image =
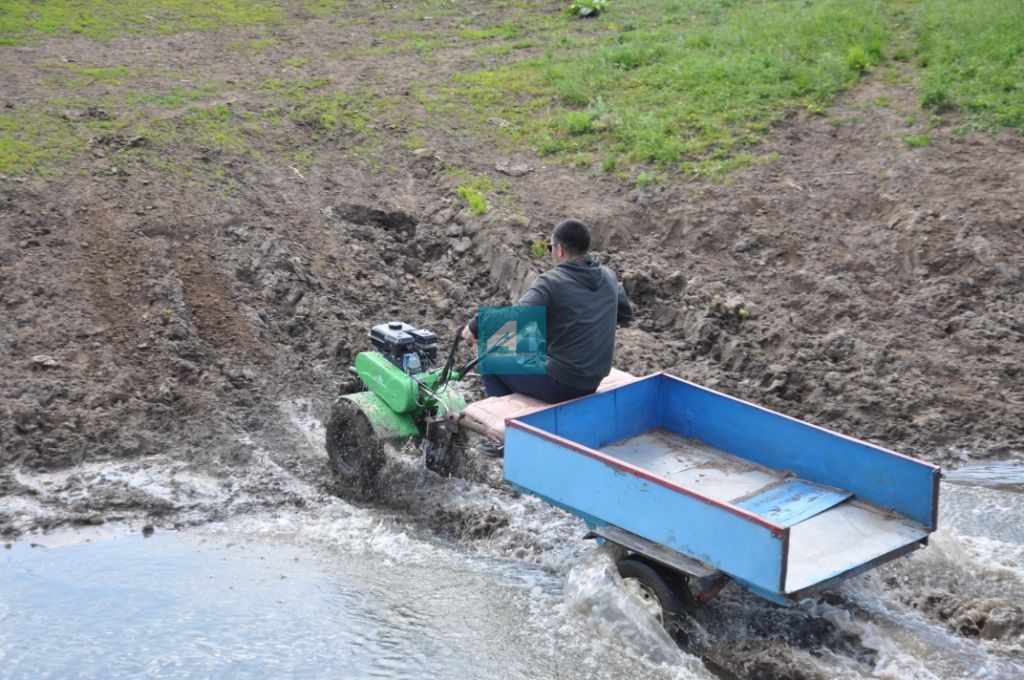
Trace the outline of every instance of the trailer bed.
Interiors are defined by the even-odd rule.
[[[656,374],[577,400],[547,407],[509,420],[505,435],[505,478],[517,488],[539,496],[584,518],[593,529],[615,528],[718,569],[764,597],[783,603],[799,599],[842,579],[923,546],[937,525],[938,467],[820,428],[665,374]]]
[[[734,456],[696,440],[658,428],[602,447],[599,451],[708,498],[736,505],[791,528],[789,540],[789,569],[786,576],[785,592],[797,592],[842,573],[849,564],[860,564],[926,537],[929,533],[923,525],[852,499],[852,493],[800,479],[774,469]]]

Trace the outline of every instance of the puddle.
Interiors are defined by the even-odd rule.
[[[63,537],[42,537],[33,548],[29,539],[0,552],[0,666],[4,677],[66,677],[72,670],[80,677],[188,676],[386,678],[473,678],[630,677],[640,670],[645,677],[686,678],[711,677],[694,658],[672,650],[669,658],[648,659],[609,640],[594,639],[581,615],[564,597],[564,577],[531,565],[472,556],[403,535],[359,514],[320,522],[317,539],[267,534],[276,521],[268,519],[259,533],[240,532],[238,527],[117,537],[99,533],[74,540]],[[291,517],[282,527],[304,519]]]

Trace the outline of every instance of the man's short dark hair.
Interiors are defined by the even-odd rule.
[[[556,225],[553,232],[553,239],[555,243],[562,245],[571,256],[579,256],[585,254],[590,247],[591,237],[590,231],[584,223],[576,219],[566,219]]]

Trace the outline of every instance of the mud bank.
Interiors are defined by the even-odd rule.
[[[778,130],[778,161],[739,173],[728,186],[697,183],[633,191],[607,179],[595,182],[535,160],[537,171],[509,180],[521,206],[514,212],[500,206],[481,218],[462,208],[442,152],[408,153],[395,159],[407,174],[398,180],[351,169],[342,175],[297,177],[271,168],[245,170],[242,201],[230,203],[199,186],[166,186],[152,169],[141,165],[121,175],[52,180],[0,179],[0,297],[3,337],[0,484],[5,496],[0,525],[7,536],[39,526],[175,514],[183,502],[127,489],[114,479],[86,498],[80,492],[95,485],[86,470],[150,468],[157,459],[208,477],[226,493],[251,473],[260,449],[275,449],[287,421],[277,404],[301,398],[321,417],[345,367],[366,345],[367,328],[383,319],[402,318],[440,332],[443,342],[478,303],[502,303],[514,298],[547,263],[530,258],[529,247],[560,217],[574,213],[593,224],[598,254],[620,274],[637,307],[637,322],[619,333],[616,365],[637,375],[661,369],[833,429],[940,463],[1022,457],[1020,356],[1024,356],[1022,269],[1022,142],[1015,137],[955,137],[946,129],[927,149],[908,149],[885,140],[896,113],[863,107],[883,87],[877,82],[838,107],[852,119],[794,118]],[[314,479],[327,477],[320,462],[283,460]],[[250,500],[257,505],[291,502],[264,489]],[[480,149],[462,148],[462,160],[487,168]],[[57,474],[47,485],[24,481],[37,474]]]
[[[397,317],[438,331],[444,343],[478,303],[507,303],[548,263],[531,257],[531,246],[567,214],[585,219],[594,228],[596,253],[619,273],[636,306],[637,321],[619,334],[616,365],[635,374],[663,370],[856,437],[944,464],[1024,458],[1024,325],[1024,231],[1024,143],[1017,135],[956,134],[956,116],[934,122],[926,147],[910,148],[900,137],[907,116],[923,116],[906,78],[867,77],[824,116],[793,114],[756,153],[769,159],[717,183],[676,175],[644,188],[525,153],[505,154],[461,131],[430,127],[414,145],[385,119],[365,121],[375,134],[372,153],[357,147],[352,131],[332,136],[307,125],[282,126],[277,136],[246,138],[248,154],[176,136],[163,158],[146,148],[155,141],[104,133],[54,177],[0,177],[0,534],[9,537],[38,528],[128,520],[171,526],[314,502],[293,488],[297,478],[327,497],[334,490],[322,452],[311,454],[293,424],[323,419],[341,376],[374,323]],[[274,53],[237,50],[251,35],[225,30],[193,44],[187,36],[129,36],[106,42],[42,40],[7,51],[5,107],[35,107],[52,83],[53,63],[133,63],[152,69],[171,58],[182,73],[210,67],[229,107],[255,114],[276,103],[259,84],[281,73]],[[280,37],[306,46],[340,90],[379,86],[387,96],[406,97],[408,82],[427,76],[425,65],[399,52],[341,57],[334,53],[336,30],[320,20]],[[461,181],[485,174],[501,180],[501,193],[483,216],[468,211],[457,190]],[[116,125],[123,112],[55,104],[41,113],[63,125],[93,119]],[[79,97],[126,97],[129,85],[99,78],[76,89]],[[301,171],[291,163],[285,141],[316,141],[317,160]],[[142,89],[161,94],[176,84],[157,74]],[[150,102],[146,115],[167,115]],[[458,69],[457,53],[443,68]]]

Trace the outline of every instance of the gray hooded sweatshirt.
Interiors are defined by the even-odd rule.
[[[518,306],[546,306],[547,375],[565,385],[579,389],[594,389],[609,373],[612,365],[616,326],[628,324],[633,319],[633,310],[625,291],[612,270],[588,255],[578,260],[564,262],[539,275],[531,287],[517,302]]]

